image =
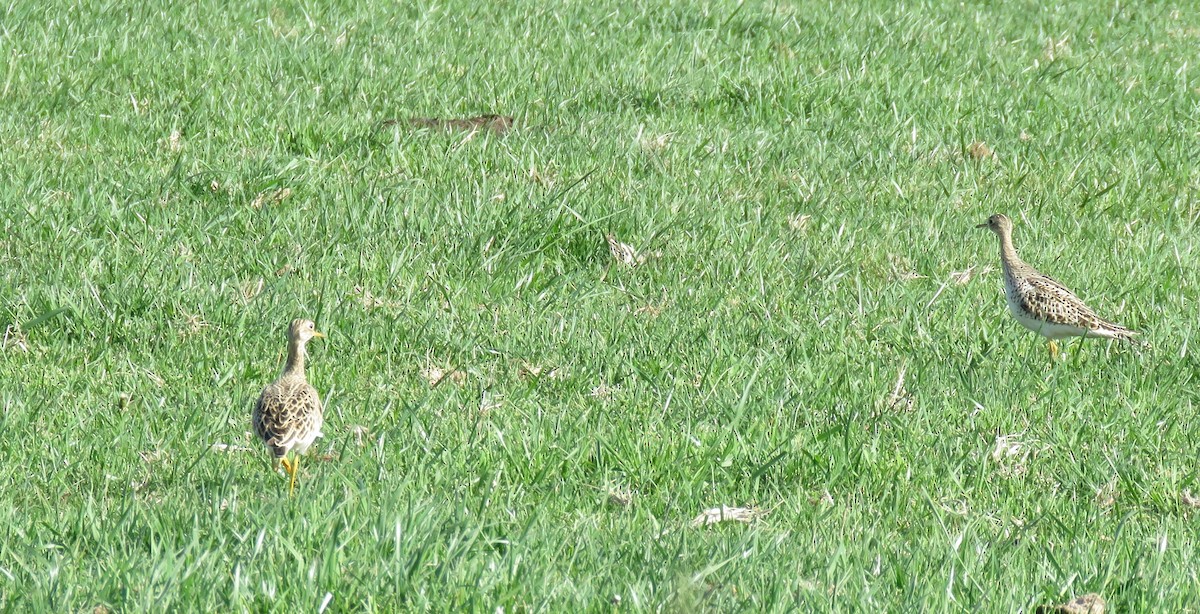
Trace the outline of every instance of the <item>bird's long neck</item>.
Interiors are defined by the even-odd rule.
[[[1011,230],[999,233],[1000,241],[1001,260],[1006,276],[1011,275],[1014,271],[1022,269],[1027,266],[1020,258],[1017,253],[1013,244]]]
[[[304,343],[297,339],[289,339],[287,361],[283,373],[283,377],[294,376],[304,377],[305,373],[305,359],[306,355]]]

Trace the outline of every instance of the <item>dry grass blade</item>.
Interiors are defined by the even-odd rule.
[[[1094,593],[1090,593],[1078,597],[1064,604],[1051,606],[1047,605],[1039,606],[1036,610],[1037,614],[1105,614],[1107,607],[1106,601],[1098,594]]]
[[[351,425],[348,430],[353,437],[354,437],[356,446],[361,447],[365,446],[370,436],[370,431],[366,426],[360,425]]]
[[[589,395],[594,398],[605,400],[610,400],[616,392],[620,389],[620,385],[612,386],[603,383],[596,386],[590,391]]]
[[[450,368],[444,368],[431,364],[420,370],[420,376],[428,382],[431,387],[435,387],[447,380],[455,384],[460,385],[464,384],[466,380],[466,373],[456,369]]]
[[[514,127],[514,118],[510,116],[494,114],[485,114],[479,116],[445,119],[433,117],[415,117],[404,120],[398,119],[391,119],[383,121],[380,128],[385,128],[401,124],[406,124],[415,128],[424,128],[466,132],[487,131],[497,134],[504,134]]]
[[[29,348],[26,336],[16,325],[11,324],[6,327],[0,347],[6,349],[11,347],[21,352],[28,352]]]
[[[799,232],[804,231],[812,217],[810,214],[792,214],[788,216],[788,226],[793,230]]]
[[[693,527],[707,526],[724,522],[734,522],[749,523],[766,514],[762,509],[755,507],[731,507],[722,505],[718,507],[706,509],[690,522]]]
[[[267,205],[277,205],[281,203],[292,195],[292,190],[286,187],[278,189],[271,189],[261,192],[255,197],[251,203],[253,209],[261,209]]]
[[[1097,506],[1104,508],[1108,508],[1114,505],[1119,496],[1119,492],[1117,488],[1118,484],[1118,476],[1114,475],[1105,485],[1097,490],[1094,501]]]
[[[1034,451],[1029,442],[1019,441],[1020,433],[1004,435],[997,435],[991,455],[992,461],[997,465],[1000,475],[1007,477],[1019,477],[1025,475],[1028,471],[1028,462]]]
[[[986,143],[982,142],[974,142],[968,146],[968,153],[972,159],[977,161],[986,159],[990,159],[995,157],[994,153]]]
[[[993,268],[989,265],[985,265],[977,270],[975,266],[973,265],[962,271],[951,272],[950,279],[958,285],[964,285],[968,283],[973,279],[988,274]]]
[[[890,394],[886,400],[885,405],[888,409],[898,411],[908,411],[912,409],[915,403],[914,397],[905,387],[906,369],[906,365],[902,365],[898,370],[897,378],[893,388]]]
[[[630,267],[634,267],[644,262],[645,257],[639,254],[635,248],[628,244],[620,242],[613,234],[609,233],[604,235],[610,252],[614,259],[623,264]]]
[[[562,379],[566,376],[558,367],[547,367],[540,365],[535,365],[528,362],[522,361],[518,368],[518,377],[524,380],[531,380],[542,379],[555,380]]]
[[[234,444],[215,443],[210,446],[212,451],[229,453],[236,452],[253,452],[251,448]]]
[[[622,508],[627,507],[632,503],[633,497],[633,493],[629,489],[617,486],[610,486],[608,491],[607,504],[613,507]]]

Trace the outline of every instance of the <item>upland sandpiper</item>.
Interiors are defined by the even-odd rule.
[[[271,453],[275,469],[282,464],[289,475],[289,495],[294,491],[300,457],[321,434],[323,419],[321,403],[317,391],[307,381],[305,373],[306,343],[314,337],[324,337],[311,320],[297,319],[291,322],[287,332],[288,347],[287,360],[281,376],[263,390],[256,404],[252,419],[255,432]],[[288,452],[294,452],[292,460],[287,459]]]
[[[996,233],[999,238],[1007,302],[1010,312],[1019,323],[1048,339],[1051,360],[1059,355],[1056,340],[1070,337],[1094,337],[1127,341],[1132,341],[1137,332],[1101,318],[1064,285],[1041,273],[1020,259],[1013,245],[1012,238],[1013,222],[1004,214],[993,214],[977,228],[986,228]]]

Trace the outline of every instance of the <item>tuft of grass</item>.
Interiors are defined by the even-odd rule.
[[[1117,611],[1179,611],[1195,602],[1196,380],[1200,362],[1193,348],[1200,273],[1196,13],[1166,5],[888,3],[656,2],[619,5],[514,1],[496,4],[268,3],[118,6],[104,1],[17,3],[6,8],[0,97],[0,453],[0,610],[692,610],[1026,610],[1097,592]],[[993,237],[972,227],[994,211],[1013,216],[1023,257],[1074,288],[1102,314],[1143,331],[1150,347],[1138,353],[1090,339],[1067,347],[1071,360],[1049,368],[1041,342],[1005,315]],[[312,317],[330,337],[313,347],[309,376],[326,400],[327,427],[292,499],[249,430],[250,404],[283,361],[283,327],[294,317]],[[494,114],[515,118],[507,131],[421,128],[392,118],[467,120]],[[690,526],[699,513],[730,508],[769,510],[752,521]],[[613,259],[606,237],[631,249],[633,267]]]

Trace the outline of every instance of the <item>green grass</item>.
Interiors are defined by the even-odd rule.
[[[1200,17],[1189,3],[943,3],[633,2],[369,3],[335,2],[133,4],[16,2],[0,18],[0,329],[0,609],[17,611],[310,610],[562,611],[661,610],[1015,611],[1098,591],[1117,612],[1197,610],[1198,513],[1180,495],[1198,493],[1200,210]],[[1066,345],[1067,360],[1049,368],[1043,343],[1005,314],[995,237],[973,227],[995,211],[1014,217],[1022,256],[1075,289],[1101,313],[1144,332],[1151,348],[1137,353],[1098,340]],[[294,317],[312,317],[330,338],[312,344],[309,377],[326,399],[325,462],[306,461],[294,500],[249,431],[251,402],[281,367],[284,327]],[[515,114],[519,128],[503,136],[375,127],[390,117]],[[691,518],[717,505],[756,506],[768,513],[753,523],[691,528]],[[604,243],[608,231],[652,256],[635,269],[614,264]],[[888,402],[902,371],[909,402]],[[968,149],[984,141],[997,156],[975,161]],[[461,373],[430,386],[431,366]],[[972,268],[978,275],[959,285],[951,274]]]

